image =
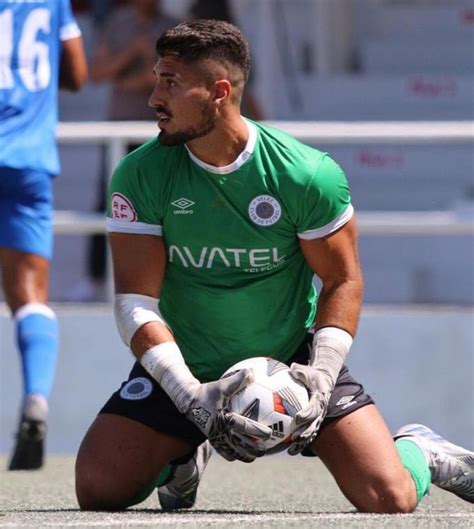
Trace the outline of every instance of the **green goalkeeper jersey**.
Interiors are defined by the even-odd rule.
[[[184,146],[161,146],[158,139],[153,139],[124,158],[116,170],[109,189],[107,231],[162,236],[167,250],[166,271],[160,297],[160,310],[172,330],[186,362],[195,376],[202,381],[216,380],[228,367],[243,359],[256,356],[267,356],[286,361],[293,355],[315,318],[317,295],[312,281],[313,275],[299,248],[299,240],[323,237],[343,226],[353,215],[348,185],[343,171],[328,155],[305,145],[281,131],[247,120],[249,137],[246,148],[233,163],[225,167],[214,167],[201,162]]]

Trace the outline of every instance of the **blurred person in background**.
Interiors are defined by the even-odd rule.
[[[41,4],[4,0],[0,0],[0,57],[2,65],[0,84],[0,259],[4,295],[15,321],[18,347],[21,355],[24,391],[21,415],[15,448],[9,464],[9,470],[30,470],[40,468],[44,461],[44,449],[48,412],[48,400],[52,388],[58,349],[58,327],[55,314],[47,304],[49,264],[52,254],[52,179],[60,171],[55,134],[57,115],[57,87],[77,91],[87,78],[87,67],[80,30],[73,16],[69,0],[45,0]]]
[[[113,7],[113,0],[91,0],[91,9],[95,27],[99,30],[101,30],[110,14]]]
[[[96,82],[107,82],[111,84],[111,92],[107,112],[107,119],[111,121],[132,121],[153,119],[153,114],[147,103],[149,96],[154,84],[153,67],[155,62],[154,43],[157,37],[165,30],[179,22],[163,14],[159,0],[134,0],[108,14],[99,36],[98,44],[94,54],[91,66],[91,79]],[[90,237],[87,260],[87,277],[73,289],[69,297],[71,301],[96,301],[102,297],[106,271],[106,237],[100,234]],[[96,208],[96,212],[104,212],[106,199],[105,195],[108,177],[107,168],[107,150],[103,148]],[[130,152],[140,145],[129,144],[126,151]]]
[[[86,14],[90,16],[96,31],[101,31],[107,19],[114,10],[115,9],[129,2],[126,0],[71,0],[72,7],[76,15],[82,14],[82,15]]]

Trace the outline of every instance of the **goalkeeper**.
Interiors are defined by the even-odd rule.
[[[199,20],[178,25],[157,39],[156,83],[149,102],[156,111],[160,135],[123,159],[110,185],[107,222],[114,264],[116,321],[121,337],[137,359],[128,379],[107,401],[82,441],[76,464],[76,493],[82,510],[120,510],[144,500],[156,487],[163,510],[191,507],[212,446],[226,459],[250,462],[261,455],[252,439],[269,437],[268,428],[226,410],[227,399],[251,382],[251,372],[244,370],[229,378],[219,379],[224,371],[239,360],[256,356],[271,356],[292,366],[293,374],[307,386],[311,403],[297,415],[298,428],[288,449],[289,454],[317,455],[323,461],[348,499],[361,511],[388,513],[411,512],[429,488],[431,481],[472,502],[473,494],[472,468],[457,458],[470,453],[439,438],[426,427],[404,427],[395,443],[372,400],[343,364],[357,329],[362,296],[362,278],[357,252],[357,229],[347,181],[341,168],[328,156],[279,131],[242,118],[239,107],[249,70],[249,46],[237,27],[221,21]],[[318,298],[313,282],[314,273],[323,281]]]

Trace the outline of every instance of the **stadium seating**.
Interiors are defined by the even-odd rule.
[[[292,94],[283,89],[275,91],[271,100],[271,112],[275,114],[274,119],[333,120],[351,121],[360,120],[460,120],[473,119],[474,113],[472,98],[474,91],[474,75],[434,74],[420,72],[416,74],[375,74],[341,75],[328,77],[308,76],[300,76],[292,82]],[[283,78],[276,77],[277,86],[284,86]]]
[[[474,68],[473,43],[471,38],[451,39],[440,46],[436,44],[440,41],[433,38],[418,38],[409,37],[402,39],[365,39],[359,47],[359,51],[361,67],[365,73],[406,74],[417,74],[421,71],[445,75],[462,74],[467,71],[473,72]]]
[[[435,2],[414,0],[401,2],[396,2],[373,0],[353,0],[353,14],[355,21],[354,26],[356,37],[363,35],[396,38],[402,41],[406,36],[438,39],[443,42],[452,37],[473,37],[472,33],[474,24],[474,3],[470,0],[448,0]]]
[[[350,180],[354,200],[359,210],[381,210],[412,211],[445,210],[457,207],[459,201],[472,196],[474,186],[472,145],[455,145],[445,146],[421,145],[415,146],[399,145],[341,146],[318,146],[328,152],[337,160],[344,169]]]

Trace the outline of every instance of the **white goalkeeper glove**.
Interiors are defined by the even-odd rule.
[[[227,407],[230,398],[253,381],[253,372],[247,368],[228,377],[212,382],[201,384],[196,388],[191,402],[185,413],[188,418],[197,425],[206,436],[219,454],[229,461],[237,459],[244,462],[251,462],[258,456],[252,450],[252,443],[247,444],[242,443],[242,439],[268,439],[271,434],[270,428],[250,419],[229,411]]]
[[[297,427],[292,436],[292,442],[287,450],[290,455],[296,455],[313,442],[326,415],[330,397],[334,389],[337,378],[353,340],[351,335],[344,330],[334,327],[324,327],[315,333],[308,366],[295,363],[291,364],[291,374],[305,385],[309,393],[309,405],[298,412],[294,419]]]
[[[217,413],[217,420],[211,443],[218,453],[228,461],[232,461],[237,460],[248,463],[252,462],[258,457],[265,455],[265,451],[259,446],[258,440],[267,440],[271,435],[271,429],[250,419],[235,413],[224,410]]]
[[[247,462],[251,461],[255,458],[237,444],[238,436],[241,435],[259,439],[268,439],[272,433],[270,429],[252,420],[230,412],[227,407],[231,397],[253,381],[253,372],[248,369],[240,370],[231,376],[207,383],[201,383],[194,377],[184,361],[181,351],[175,342],[166,342],[151,348],[145,352],[140,361],[142,365],[159,384],[169,396],[179,411],[184,414],[200,429],[219,453],[228,460],[238,459]]]

